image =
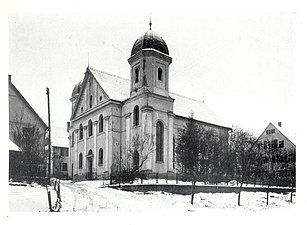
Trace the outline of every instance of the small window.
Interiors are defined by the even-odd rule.
[[[279,148],[283,148],[284,146],[284,140],[280,140],[282,141],[279,141]]]
[[[264,141],[264,149],[267,149],[267,141]]]
[[[93,98],[91,94],[89,102],[89,108],[92,108],[92,102]]]
[[[83,160],[83,156],[81,152],[79,155],[79,169],[82,169]]]
[[[99,99],[100,103],[102,100],[102,96],[100,96]]]
[[[102,132],[103,132],[103,117],[102,113],[99,117],[99,133]]]
[[[81,107],[81,112],[83,112],[83,107]]]
[[[61,153],[61,156],[68,156],[68,149],[66,148],[62,148],[60,149]]]
[[[136,68],[135,71],[135,83],[138,83],[139,81],[139,68]]]
[[[158,68],[158,80],[162,81],[162,76],[163,70],[160,68]]]
[[[67,163],[62,163],[62,171],[67,171]]]
[[[80,124],[79,129],[79,140],[82,140],[83,138],[83,126],[84,125]]]
[[[73,148],[74,144],[74,132],[72,132],[71,137],[71,145]]]
[[[101,147],[99,150],[99,164],[102,165],[103,163],[103,150]]]
[[[139,108],[140,107],[136,106],[134,108],[134,120],[133,124],[134,122],[134,126],[138,126],[139,124]]]
[[[278,140],[276,139],[272,141],[272,149],[277,149],[278,147]]]
[[[89,120],[88,122],[89,136],[89,137],[93,135],[93,129],[92,120]]]
[[[164,137],[164,132],[163,125],[161,121],[158,121],[156,125],[156,161],[159,162],[163,162],[163,153]]]

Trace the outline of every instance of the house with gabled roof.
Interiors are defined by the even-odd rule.
[[[277,126],[270,122],[268,125],[258,138],[257,143],[258,152],[262,155],[262,166],[265,172],[272,174],[271,178],[273,183],[278,184],[287,185],[291,183],[295,176],[296,162],[296,154],[295,135],[282,127],[282,123],[279,121]]]
[[[119,163],[128,164],[139,164],[143,153],[137,151],[133,153],[132,160],[129,156],[129,150],[134,137],[138,136],[144,139],[149,136],[153,143],[153,148],[145,151],[151,151],[145,163],[141,166],[140,170],[157,173],[172,173],[176,170],[175,153],[176,140],[180,129],[183,129],[188,120],[190,113],[194,112],[194,118],[198,124],[208,129],[213,129],[218,135],[227,137],[223,139],[227,142],[231,128],[221,119],[203,102],[186,97],[181,94],[176,94],[169,91],[169,67],[172,62],[168,48],[163,38],[153,31],[148,31],[135,41],[128,62],[130,66],[130,80],[92,68],[88,66],[83,79],[74,87],[71,98],[72,110],[69,126],[70,151],[69,174],[76,180],[101,178],[108,175],[117,168]]]
[[[21,166],[21,152],[31,150],[26,148],[34,148],[40,154],[45,154],[45,134],[47,127],[45,123],[37,113],[12,82],[12,76],[8,74],[9,98],[9,139],[21,150],[17,152],[10,148],[10,159],[9,163],[10,169],[10,177],[14,177],[24,175],[31,172],[30,171],[25,171],[25,165]],[[37,162],[32,162],[32,165],[27,167],[30,170],[34,170],[30,173],[37,175],[39,171],[41,176],[46,176],[47,162],[37,164]],[[32,138],[35,134],[35,140]],[[31,144],[30,142],[35,142]]]

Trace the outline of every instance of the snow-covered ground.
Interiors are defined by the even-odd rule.
[[[269,205],[266,207],[266,193],[260,192],[242,192],[241,197],[241,206],[237,206],[237,194],[233,193],[203,193],[195,194],[194,205],[190,204],[190,195],[186,196],[160,192],[150,192],[146,193],[136,192],[128,192],[109,188],[100,181],[86,181],[71,183],[71,181],[61,181],[61,189],[62,205],[61,212],[157,212],[198,212],[207,211],[213,209],[240,211],[247,212],[258,211],[266,209],[279,208],[294,208],[296,200],[295,192],[293,198],[293,203],[290,203],[290,193],[286,194],[282,194],[270,193]],[[38,185],[29,185],[25,187],[21,186],[9,186],[9,208],[10,212],[45,212],[49,211],[48,206],[47,189]],[[52,205],[56,199],[55,193],[51,187],[48,189],[52,191]]]

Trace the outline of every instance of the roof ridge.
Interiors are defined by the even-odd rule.
[[[104,73],[105,74],[111,76],[116,77],[120,79],[127,80],[125,81],[130,81],[130,79],[126,78],[113,74],[100,70],[96,69],[92,67],[89,67],[89,69]],[[171,92],[168,93],[173,94],[174,94],[181,97],[191,100],[192,100],[199,103],[205,104],[204,102],[190,97],[182,95],[177,93]]]
[[[181,97],[191,100],[196,101],[196,102],[206,104],[204,102],[190,97],[184,96],[183,95],[172,92],[170,92],[170,94],[174,94]]]
[[[94,70],[105,74],[111,76],[116,77],[120,79],[126,80],[127,81],[131,81],[127,78],[126,78],[113,74],[100,70],[96,69],[92,67],[89,67],[90,70]]]

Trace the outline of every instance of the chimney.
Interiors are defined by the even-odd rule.
[[[67,132],[69,132],[70,124],[70,122],[67,122]]]
[[[278,122],[278,126],[281,127],[282,127],[282,122]]]
[[[11,83],[11,78],[12,74],[11,76],[9,73],[8,78],[9,83]]]

